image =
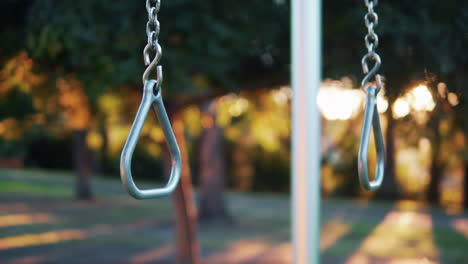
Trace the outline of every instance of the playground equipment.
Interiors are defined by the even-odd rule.
[[[292,83],[294,94],[292,104],[292,225],[293,263],[319,264],[320,246],[320,119],[316,99],[321,79],[321,0],[293,0],[292,5]],[[361,141],[358,156],[359,177],[362,187],[367,190],[374,190],[380,186],[383,180],[384,164],[384,148],[378,112],[376,106],[376,97],[382,86],[381,77],[377,73],[381,65],[380,57],[375,51],[378,45],[378,37],[374,30],[378,23],[378,17],[374,10],[379,0],[363,0],[368,10],[364,18],[368,32],[365,38],[366,47],[368,51],[361,61],[364,75],[361,85],[367,97]],[[368,170],[368,151],[371,127],[373,129],[377,153],[377,159],[376,174],[373,181],[369,181]],[[370,72],[368,64],[373,60],[374,64]],[[375,84],[369,83],[374,76]]]
[[[358,170],[360,183],[363,188],[367,190],[374,190],[380,187],[382,183],[384,175],[385,159],[385,151],[377,106],[377,95],[382,86],[381,76],[377,73],[381,65],[381,61],[380,57],[375,51],[379,42],[378,35],[374,32],[374,27],[378,25],[378,16],[373,7],[378,5],[378,0],[364,0],[365,4],[368,9],[368,13],[364,16],[365,24],[368,30],[364,40],[368,52],[364,56],[361,62],[363,71],[365,75],[361,83],[361,87],[364,91],[367,97],[364,116],[364,120],[358,155]],[[371,126],[374,133],[374,138],[377,156],[377,160],[375,176],[373,181],[369,181],[368,168],[368,151],[370,138]],[[369,71],[368,61],[374,61],[374,67]],[[369,82],[373,76],[375,79],[375,84]]]
[[[161,65],[157,65],[162,55],[162,49],[158,42],[158,38],[160,30],[160,26],[157,15],[160,8],[160,0],[146,0],[146,7],[148,15],[148,21],[146,25],[146,31],[148,40],[143,52],[144,63],[147,67],[143,74],[142,80],[144,88],[142,100],[121,154],[120,170],[121,172],[121,179],[128,193],[136,199],[148,199],[167,195],[174,191],[180,179],[182,164],[180,151],[164,106],[161,89],[163,78]],[[152,106],[162,129],[171,156],[172,166],[170,176],[167,184],[162,188],[140,190],[133,181],[131,166],[132,157],[142,129],[151,106]],[[156,67],[156,80],[149,79],[150,75]],[[150,58],[150,52],[155,52],[154,56],[152,60]]]
[[[292,232],[294,263],[319,263],[320,219],[320,117],[316,100],[321,78],[321,0],[293,0],[292,5],[292,85],[294,93],[292,104]],[[144,49],[144,60],[147,67],[143,75],[143,98],[121,155],[121,179],[129,194],[138,199],[146,199],[170,194],[175,188],[180,180],[181,166],[180,152],[171,127],[163,102],[161,93],[162,77],[162,67],[157,65],[161,56],[162,50],[158,42],[159,24],[157,16],[160,6],[160,0],[146,0],[146,7],[148,14],[148,21],[146,27],[148,42]],[[361,85],[367,97],[358,158],[359,178],[362,187],[367,190],[375,190],[382,184],[385,163],[384,146],[376,100],[382,85],[381,77],[378,73],[382,61],[376,51],[378,44],[378,37],[374,30],[378,23],[378,17],[374,9],[379,0],[363,0],[368,10],[364,18],[368,32],[365,37],[367,52],[361,60],[364,76]],[[140,190],[133,181],[131,170],[131,160],[148,112],[152,105],[162,128],[172,159],[172,168],[170,178],[166,186],[158,189]],[[373,128],[377,158],[377,164],[374,180],[369,180],[368,169],[368,153],[371,130]],[[156,66],[156,80],[150,80],[149,76]],[[155,52],[154,59],[150,60],[150,51]],[[370,71],[368,63],[374,63]]]

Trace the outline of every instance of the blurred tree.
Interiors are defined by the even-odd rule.
[[[466,93],[462,94],[464,91],[459,88],[466,87],[466,82],[468,82],[466,74],[460,74],[459,78],[457,78],[457,86],[458,90],[455,90],[453,94],[452,93],[452,98],[457,98],[454,102],[454,109],[456,113],[454,122],[456,129],[463,131],[465,143],[464,146],[461,146],[462,150],[461,154],[464,162],[464,179],[463,183],[464,201],[464,206],[465,210],[468,210],[468,144],[466,144],[468,127],[468,103],[466,99]]]
[[[163,91],[183,106],[192,101],[201,103],[227,91],[235,91],[247,83],[278,83],[287,80],[289,57],[289,1],[250,1],[241,5],[232,0],[195,2],[185,0],[163,2],[160,17],[163,28],[160,39],[164,50],[163,62],[166,79]],[[81,84],[89,105],[92,119],[98,115],[96,102],[107,87],[118,91],[120,84],[130,85],[137,89],[143,66],[137,55],[144,44],[144,7],[138,2],[118,2],[110,4],[104,0],[75,2],[52,0],[8,0],[0,2],[1,20],[2,60],[23,49],[23,44],[27,42],[28,49],[35,59],[40,62],[41,70],[54,80],[72,73]],[[425,72],[433,73],[446,82],[450,89],[461,95],[466,89],[466,73],[467,55],[464,51],[467,39],[460,32],[467,32],[468,3],[456,1],[419,0],[410,2],[381,2],[377,8],[381,19],[377,31],[381,39],[381,44],[378,50],[383,60],[382,72],[386,78],[386,92],[391,106],[412,80],[425,80]],[[337,4],[324,1],[324,76],[338,77],[351,74],[360,78],[362,74],[358,63],[364,51],[363,38],[365,31],[363,24],[364,6],[351,0],[345,0]],[[389,124],[386,134],[388,165],[384,185],[379,193],[388,193],[387,197],[394,197],[394,124],[392,113],[388,110],[387,117]],[[466,115],[466,110],[456,111],[455,116]],[[457,118],[463,122],[467,121],[463,118]],[[349,68],[354,63],[356,67]]]
[[[179,264],[196,264],[200,263],[200,250],[197,238],[197,210],[193,201],[193,195],[191,185],[191,175],[185,138],[185,127],[179,111],[172,111],[170,107],[169,111],[173,126],[173,130],[181,152],[182,162],[181,180],[173,195],[173,199],[175,208],[176,228],[177,262]],[[172,165],[170,159],[168,151],[166,151],[165,166],[166,175],[170,174]]]
[[[225,203],[224,193],[226,168],[225,159],[225,153],[223,131],[219,125],[216,118],[217,110],[217,100],[205,103],[202,107],[202,117],[201,121],[204,129],[200,138],[199,148],[199,154],[200,164],[199,168],[200,188],[200,219],[207,222],[214,221],[229,221],[230,219]]]
[[[227,166],[230,179],[230,185],[239,191],[271,191],[286,192],[290,190],[290,137],[291,129],[290,120],[291,116],[290,103],[292,92],[290,86],[275,86],[271,88],[243,92],[239,95],[231,94],[224,96],[218,100],[218,107],[217,122],[223,128],[228,150]]]
[[[443,176],[443,164],[441,149],[442,140],[443,140],[441,133],[441,121],[443,121],[447,115],[447,111],[450,106],[445,99],[446,95],[438,93],[436,88],[437,84],[431,83],[430,82],[429,87],[432,87],[432,94],[434,98],[436,103],[436,107],[433,111],[427,125],[429,132],[432,144],[432,158],[430,170],[430,174],[431,176],[427,195],[428,201],[434,204],[439,204],[441,196],[441,184]]]
[[[84,93],[80,82],[72,78],[61,78],[57,80],[57,87],[59,91],[59,103],[63,108],[66,121],[65,120],[66,127],[72,131],[74,140],[73,156],[74,164],[74,168],[77,174],[77,178],[75,195],[79,199],[88,200],[93,198],[89,179],[91,176],[91,154],[86,140],[91,120],[91,113],[89,107],[88,99]]]
[[[465,210],[468,210],[468,160],[466,152],[465,153],[465,168],[464,188],[463,187],[464,195],[464,206]]]
[[[8,55],[13,56],[7,59],[0,69],[0,120],[11,118],[22,120],[36,112],[31,94],[32,90],[42,83],[44,78],[41,76],[33,72],[33,62],[26,52],[20,52],[17,54],[13,53]]]
[[[457,86],[451,84],[458,81],[453,76],[467,68],[468,55],[464,50],[467,45],[468,38],[462,36],[460,32],[467,32],[468,6],[466,1],[462,3],[458,1],[419,0],[410,2],[390,2],[380,1],[376,9],[379,15],[379,24],[376,30],[380,39],[380,44],[377,51],[381,56],[383,65],[381,71],[385,78],[386,95],[391,107],[395,101],[406,89],[411,88],[409,84],[416,80],[425,81],[426,73],[429,72],[443,79],[448,78],[447,84],[454,89],[460,91],[467,88],[466,81],[459,82]],[[364,25],[363,17],[366,11],[363,3],[357,5],[355,1],[345,0],[338,4],[324,0],[324,75],[336,78],[345,75],[353,75],[360,79],[362,75],[359,65],[361,57],[365,52],[363,39],[366,31]],[[377,194],[381,197],[390,198],[396,198],[396,192],[394,174],[395,155],[394,148],[394,119],[390,110],[387,117],[389,123],[386,133],[387,165],[385,179],[382,187]],[[349,68],[353,63],[357,66]]]
[[[186,105],[203,102],[227,91],[236,90],[243,83],[263,82],[274,83],[287,81],[288,71],[289,51],[289,9],[286,1],[252,1],[239,5],[238,1],[231,0],[194,2],[185,0],[163,2],[159,17],[162,27],[160,38],[164,55],[160,63],[164,66],[165,82],[162,88],[166,98],[178,103],[170,116],[176,116]],[[25,29],[28,47],[33,57],[41,63],[42,70],[57,78],[71,74],[80,82],[88,103],[87,108],[93,120],[98,114],[97,101],[106,89],[117,89],[122,84],[133,85],[136,89],[140,89],[139,80],[144,68],[142,61],[136,54],[140,54],[145,41],[144,32],[146,16],[143,2],[131,1],[110,3],[104,0],[70,1],[46,0],[34,0],[29,8],[28,23]],[[178,206],[186,208],[190,207],[191,197],[185,196],[190,199],[178,199]],[[189,222],[187,214],[182,214],[175,220],[183,224]],[[181,184],[182,192],[191,194],[189,184]]]

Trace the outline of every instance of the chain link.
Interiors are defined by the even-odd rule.
[[[362,81],[362,87],[365,91],[371,79],[371,78],[375,76],[375,80],[377,87],[377,93],[381,88],[381,76],[377,74],[379,67],[380,69],[381,61],[380,56],[376,53],[376,49],[379,44],[379,40],[378,36],[375,32],[374,29],[378,24],[379,19],[377,14],[374,9],[378,4],[378,0],[364,0],[365,5],[368,11],[364,17],[364,21],[368,31],[364,39],[365,45],[367,49],[367,53],[362,59],[362,66],[364,74],[366,74]],[[368,64],[373,61],[374,63],[373,67],[369,72],[369,68]]]
[[[367,52],[363,57],[361,61],[363,71],[365,75],[361,83],[362,88],[366,94],[366,100],[362,130],[358,156],[358,173],[361,186],[367,190],[374,190],[380,187],[383,181],[385,166],[385,149],[377,105],[377,94],[380,90],[382,86],[381,77],[378,73],[381,63],[380,57],[376,52],[379,42],[378,37],[373,28],[378,25],[378,16],[373,8],[378,5],[378,0],[363,0],[368,10],[367,14],[364,17],[365,26],[367,27],[368,32],[364,39]],[[371,181],[369,177],[368,157],[371,133],[371,129],[373,131],[376,155],[376,162],[374,179]],[[373,63],[372,69],[369,70],[369,63]],[[374,78],[373,82],[370,80]]]
[[[146,25],[147,43],[143,51],[143,56],[145,65],[148,66],[143,75],[143,84],[149,79],[149,75],[154,68],[157,67],[157,88],[161,87],[162,81],[162,71],[161,66],[156,66],[162,55],[162,49],[158,42],[159,35],[160,31],[160,24],[158,20],[158,13],[160,9],[161,4],[161,0],[146,0],[146,8],[148,16],[148,20]],[[150,53],[154,53],[152,60]]]

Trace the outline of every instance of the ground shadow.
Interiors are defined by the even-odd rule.
[[[321,252],[321,262],[329,264],[340,264],[344,263],[360,248],[367,237],[372,234],[377,226],[381,223],[392,208],[390,205],[379,207],[372,206],[371,201],[369,204],[363,205],[357,205],[353,207],[348,207],[328,209],[325,206],[322,211],[324,215],[328,215],[330,219],[341,219],[346,222],[351,224],[349,232],[340,238],[331,246]],[[327,213],[328,210],[332,210],[331,211]]]
[[[439,258],[441,264],[451,264],[468,263],[468,238],[461,232],[455,228],[457,222],[464,221],[468,222],[468,214],[452,215],[448,215],[440,209],[431,209],[430,213],[433,225],[433,234],[435,246],[437,247]],[[466,231],[468,235],[468,227]]]

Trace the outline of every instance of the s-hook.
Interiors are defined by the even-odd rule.
[[[148,14],[148,21],[146,27],[148,42],[144,49],[143,54],[144,61],[147,68],[143,74],[143,97],[130,131],[121,154],[120,169],[121,175],[121,179],[125,188],[130,195],[137,199],[147,199],[167,195],[174,191],[180,179],[181,169],[181,154],[162,100],[161,89],[163,78],[161,65],[157,66],[162,54],[162,49],[158,42],[160,27],[157,15],[160,8],[160,0],[146,0],[146,7]],[[152,105],[162,130],[171,156],[172,166],[170,176],[167,184],[162,188],[140,190],[136,185],[133,180],[131,168],[132,157],[147,116]],[[156,80],[149,79],[149,76],[156,66]],[[154,58],[150,60],[150,50],[155,53]]]
[[[368,10],[364,18],[368,32],[365,37],[365,43],[368,53],[363,57],[361,62],[363,71],[365,75],[361,83],[361,87],[366,94],[366,102],[363,125],[358,156],[358,171],[360,183],[363,188],[367,190],[374,190],[380,187],[384,178],[385,160],[385,150],[382,132],[380,124],[379,114],[377,108],[377,95],[382,86],[381,76],[377,73],[381,65],[381,61],[380,57],[375,51],[379,42],[377,34],[374,32],[374,28],[378,23],[378,16],[373,7],[378,5],[378,0],[363,0]],[[371,130],[373,128],[377,159],[375,175],[372,181],[369,179],[368,166],[368,153]],[[373,67],[369,72],[368,61],[374,61]],[[369,83],[373,76],[376,83]]]

